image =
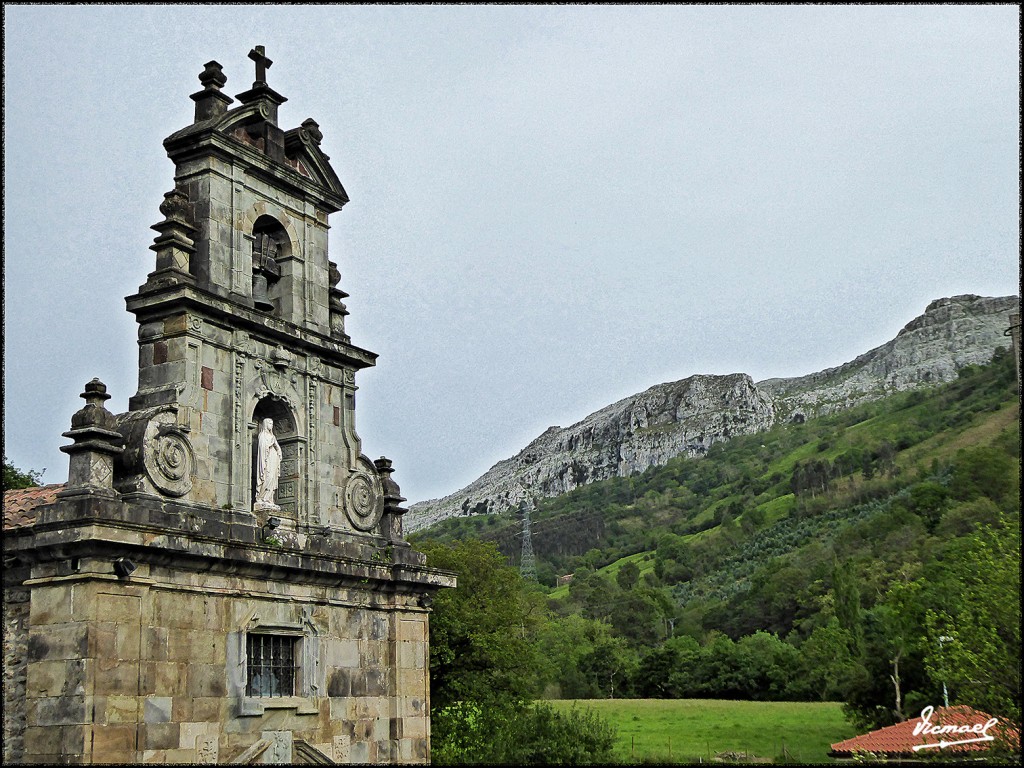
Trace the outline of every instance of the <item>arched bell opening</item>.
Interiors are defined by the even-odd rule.
[[[285,317],[291,316],[292,304],[290,298],[293,281],[291,255],[291,244],[285,229],[277,219],[268,215],[261,215],[254,224],[252,235],[252,292],[254,309]]]
[[[254,408],[249,426],[251,451],[250,491],[255,511],[270,514],[288,520],[297,521],[301,501],[302,485],[300,481],[300,472],[304,462],[304,440],[299,437],[295,416],[289,404],[280,397],[268,396],[260,400]],[[273,495],[273,502],[280,510],[260,508],[258,494],[259,490],[260,434],[266,419],[271,420],[273,435],[276,439],[281,451],[276,491]]]

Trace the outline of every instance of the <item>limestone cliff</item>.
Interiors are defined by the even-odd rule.
[[[454,515],[496,512],[518,506],[519,501],[530,497],[558,495],[595,480],[637,473],[679,455],[701,456],[714,442],[767,429],[774,419],[771,404],[745,373],[721,376],[697,375],[680,381],[659,385],[603,408],[568,428],[551,427],[514,457],[501,461],[464,489],[442,499],[413,505],[405,519],[406,531],[414,531]]]
[[[1019,311],[1018,297],[988,298],[964,295],[934,301],[894,339],[838,367],[801,377],[771,379],[755,384],[747,374],[699,375],[654,387],[603,408],[568,428],[550,427],[517,455],[498,463],[466,488],[441,499],[414,504],[405,518],[405,531],[418,530],[452,516],[496,512],[516,507],[523,498],[558,495],[595,480],[638,473],[680,455],[701,456],[713,444],[736,435],[762,432],[781,420],[809,418],[904,390],[951,380],[965,365],[988,362],[996,348],[1010,346],[1003,332],[1009,325],[1008,314]]]
[[[772,399],[777,420],[807,418],[847,408],[900,391],[936,384],[955,378],[959,370],[968,365],[989,362],[997,347],[1009,347],[1009,340],[1003,333],[1009,326],[1008,314],[1019,311],[1020,301],[1018,297],[989,298],[972,295],[962,295],[933,301],[922,315],[911,321],[892,340],[840,366],[800,377],[771,379],[759,382],[757,386]]]

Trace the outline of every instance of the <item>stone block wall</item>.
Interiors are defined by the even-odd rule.
[[[287,231],[288,252],[281,260],[282,273],[276,297],[276,316],[329,336],[327,230],[326,213],[301,195],[287,195],[280,185],[268,183],[249,171],[250,163],[271,166],[257,156],[247,155],[244,160],[228,161],[208,156],[184,161],[177,166],[176,184],[188,194],[197,228],[196,249],[192,271],[205,289],[224,296],[233,294],[248,301],[252,298],[252,272],[251,259],[253,227],[260,216],[271,216]]]
[[[25,688],[27,660],[29,612],[29,590],[24,588],[5,588],[3,592],[3,745],[3,763],[8,764],[20,761],[23,755],[26,714]]]
[[[427,613],[402,599],[355,589],[339,589],[238,576],[190,573],[163,566],[140,565],[129,581],[98,577],[104,563],[79,562],[79,577],[34,584],[28,638],[26,762],[191,763],[226,762],[240,756],[270,734],[282,745],[302,741],[340,763],[423,763],[428,762],[429,710]],[[294,696],[246,697],[246,633],[283,634],[296,642],[297,689]]]

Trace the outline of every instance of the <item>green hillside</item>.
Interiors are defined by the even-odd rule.
[[[553,587],[555,574],[570,573],[582,566],[601,568],[632,554],[655,550],[661,534],[672,533],[693,541],[695,535],[733,521],[749,532],[786,518],[884,497],[949,464],[957,450],[1014,441],[1019,433],[1019,405],[1013,382],[1013,367],[1008,355],[999,353],[992,366],[966,368],[956,382],[936,388],[909,392],[803,423],[779,426],[769,432],[739,437],[713,447],[705,458],[678,458],[633,477],[602,480],[555,498],[541,499],[532,515],[533,542],[542,581]],[[415,535],[412,539],[448,541],[469,537],[496,541],[514,564],[518,564],[522,522],[514,513],[453,518]]]
[[[531,518],[538,574],[558,621],[537,639],[553,660],[545,684],[550,695],[577,698],[617,696],[847,701],[848,711],[864,724],[882,724],[941,700],[941,682],[947,682],[954,699],[1019,717],[1020,670],[1019,543],[1020,414],[1014,367],[1008,354],[999,351],[990,365],[965,368],[957,381],[716,445],[701,459],[679,458],[639,475],[602,481],[539,503]],[[476,538],[493,541],[516,565],[521,545],[521,524],[514,514],[452,519],[414,537],[414,544]],[[574,573],[571,583],[554,589],[556,575]]]

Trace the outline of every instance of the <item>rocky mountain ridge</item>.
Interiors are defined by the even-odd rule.
[[[777,419],[816,416],[847,408],[897,392],[940,383],[956,378],[958,371],[968,365],[989,362],[995,349],[1009,346],[1011,340],[1003,334],[1009,326],[1009,314],[1020,311],[1019,297],[981,297],[969,294],[934,300],[929,304],[924,313],[908,323],[893,339],[845,364],[801,377],[768,379],[757,383],[759,388],[773,398]]]
[[[518,506],[521,501],[564,493],[589,482],[638,473],[680,455],[701,456],[713,444],[738,435],[765,431],[781,421],[800,420],[850,407],[897,392],[952,380],[964,366],[988,362],[997,348],[1008,346],[1009,313],[1020,312],[1020,298],[962,295],[932,301],[922,315],[909,322],[894,339],[842,365],[800,377],[768,379],[755,384],[749,374],[699,375],[655,386],[610,405],[565,428],[551,427],[515,456],[499,462],[474,482],[449,497],[413,504],[405,518],[405,531],[414,532],[452,516],[498,512]]]

